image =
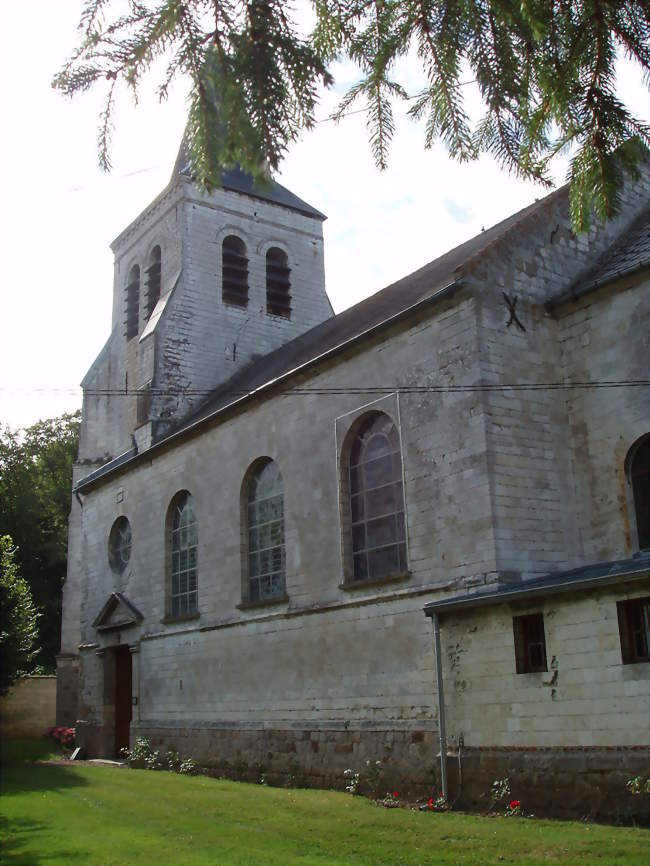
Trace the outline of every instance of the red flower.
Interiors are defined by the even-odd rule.
[[[432,797],[428,799],[427,804],[430,809],[433,808],[435,802],[433,797]]]
[[[521,804],[519,800],[512,800],[509,805],[510,809],[520,808]]]
[[[399,798],[399,792],[394,791],[392,795],[395,799]]]

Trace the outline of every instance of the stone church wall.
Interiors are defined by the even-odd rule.
[[[188,751],[203,759],[201,742],[224,741],[224,760],[233,761],[233,742],[254,724],[273,732],[290,730],[323,734],[322,747],[309,746],[316,775],[330,779],[364,756],[394,754],[395,766],[422,766],[422,743],[433,743],[436,726],[430,625],[422,613],[422,604],[439,592],[495,580],[483,427],[477,394],[386,394],[286,395],[254,405],[189,441],[103,484],[85,497],[83,527],[85,575],[82,604],[82,700],[92,724],[106,723],[101,651],[92,622],[110,592],[122,591],[144,616],[143,624],[123,633],[123,639],[139,645],[138,719],[132,732],[186,730]],[[408,527],[410,578],[378,587],[343,586],[337,443],[364,405],[389,413],[401,431]],[[441,307],[436,316],[398,330],[301,382],[301,386],[330,388],[341,383],[372,388],[449,381],[475,381],[478,369],[474,301],[463,298]],[[250,464],[262,455],[275,459],[283,475],[288,602],[268,608],[242,608],[242,557],[239,504],[242,481]],[[174,494],[185,488],[193,495],[199,527],[199,620],[165,625],[165,513]],[[119,579],[109,569],[106,552],[110,527],[121,513],[129,518],[133,533],[132,561]],[[110,645],[116,638],[107,634],[99,643]]]
[[[449,759],[452,797],[460,796],[464,804],[475,808],[488,805],[487,793],[493,780],[510,776],[513,797],[521,800],[526,810],[540,810],[545,814],[608,816],[631,814],[650,820],[650,805],[628,795],[624,783],[633,776],[646,774],[650,755],[648,720],[650,716],[650,664],[622,664],[616,601],[645,596],[650,592],[650,577],[636,584],[585,593],[488,608],[443,617],[441,625],[448,744],[455,756],[461,742],[463,771],[461,791],[454,757]],[[516,674],[513,617],[534,613],[543,613],[548,672]]]

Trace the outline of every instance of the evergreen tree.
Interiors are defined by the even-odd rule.
[[[32,670],[32,661],[36,653],[35,644],[38,632],[37,627],[38,614],[32,600],[30,590],[26,582],[20,575],[14,559],[15,551],[11,537],[0,535],[0,695],[4,695],[19,676]]]
[[[81,43],[52,83],[69,96],[102,82],[108,87],[99,135],[100,163],[108,169],[115,87],[124,81],[136,94],[143,77],[157,59],[167,58],[166,73],[158,91],[163,99],[172,81],[180,75],[190,76],[191,90],[187,136],[193,175],[207,190],[219,185],[221,169],[239,164],[259,180],[278,165],[289,144],[313,122],[319,85],[333,82],[327,66],[337,57],[350,56],[360,67],[361,77],[341,102],[341,114],[357,99],[366,104],[371,145],[377,165],[385,167],[394,130],[393,103],[409,96],[394,76],[396,60],[415,49],[425,72],[426,85],[409,110],[413,117],[426,119],[425,146],[441,138],[455,158],[467,161],[486,151],[519,176],[549,185],[548,163],[557,152],[571,147],[571,202],[574,227],[586,229],[592,209],[603,219],[617,213],[623,171],[633,171],[650,139],[650,128],[633,115],[617,92],[614,67],[617,49],[640,64],[650,83],[650,5],[647,0],[492,0],[311,0],[317,21],[309,38],[302,38],[283,0],[131,0],[125,15],[116,13],[116,0],[86,0],[80,24]],[[464,104],[461,78],[469,68],[485,103],[485,114],[472,129]]]

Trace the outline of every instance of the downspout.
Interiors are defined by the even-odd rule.
[[[434,612],[432,615],[434,638],[434,645],[436,661],[436,683],[438,695],[438,710],[439,732],[441,785],[444,798],[448,800],[447,765],[447,751],[445,717],[442,658],[440,635],[440,624],[438,615]]]

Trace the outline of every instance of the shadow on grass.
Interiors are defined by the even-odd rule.
[[[46,825],[30,819],[20,819],[16,818],[10,819],[0,816],[0,835],[2,839],[2,844],[0,856],[0,865],[5,866],[35,866],[36,862],[43,863],[47,862],[47,855],[43,860],[35,861],[33,850],[25,850],[28,842],[40,833],[49,829]],[[79,850],[64,851],[57,848],[57,857],[64,861],[79,862],[80,854]]]
[[[0,790],[3,796],[38,790],[59,790],[88,784],[85,779],[76,772],[73,764],[64,760],[56,761],[56,752],[50,740],[3,740],[0,744],[0,765],[1,769]],[[51,763],[37,763],[54,758]]]

